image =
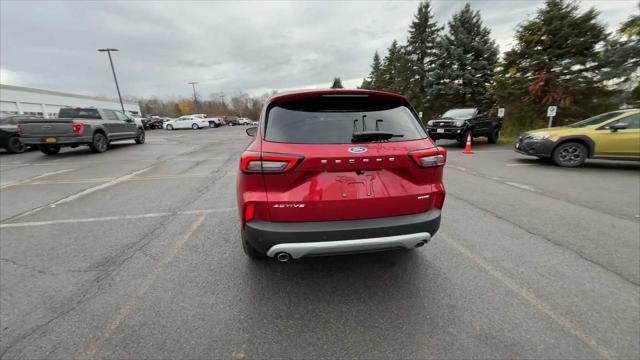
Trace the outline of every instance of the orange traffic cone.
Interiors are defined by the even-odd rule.
[[[471,148],[471,143],[472,139],[471,138],[471,134],[468,134],[467,140],[465,148],[463,152],[463,154],[473,154],[473,152]]]

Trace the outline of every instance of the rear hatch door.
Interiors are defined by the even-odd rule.
[[[406,103],[375,98],[333,98],[306,99],[292,103],[279,104],[269,108],[263,134],[262,154],[285,154],[304,158],[293,169],[283,174],[264,174],[271,219],[276,222],[297,221],[325,221],[375,218],[413,214],[427,211],[434,207],[435,194],[443,191],[441,184],[442,167],[423,168],[417,165],[409,154],[413,151],[435,147],[419,123],[415,114]],[[364,131],[388,131],[399,136],[383,141],[352,141],[353,132]]]

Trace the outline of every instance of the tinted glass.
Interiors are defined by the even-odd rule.
[[[97,109],[85,109],[63,108],[65,109],[60,109],[59,114],[59,118],[76,118],[97,119],[102,119]]]
[[[467,119],[473,116],[475,112],[475,108],[471,108],[469,109],[455,109],[449,110],[443,114],[442,119]]]
[[[634,115],[628,116],[614,122],[613,124],[623,124],[627,124],[627,129],[640,129],[640,114],[636,114]]]
[[[622,114],[624,112],[616,111],[618,112],[613,112],[601,114],[581,121],[567,126],[570,127],[584,127],[593,125],[597,125],[603,122],[614,118]]]
[[[114,111],[112,110],[104,110],[104,113],[107,119],[110,120],[118,120],[118,119]]]
[[[128,117],[122,113],[117,111],[115,111],[116,117],[117,115],[118,120],[124,121],[128,120]]]
[[[389,109],[373,111],[309,111],[294,109],[288,109],[276,106],[268,112],[265,131],[265,139],[269,141],[278,142],[315,144],[350,143],[355,128],[359,131],[363,131],[363,115],[365,115],[366,130],[376,130],[376,121],[378,124],[378,130],[393,133],[404,137],[393,137],[389,142],[413,140],[425,138],[426,134],[411,111],[405,106],[399,106]]]

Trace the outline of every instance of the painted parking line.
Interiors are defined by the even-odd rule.
[[[15,216],[6,220],[13,220],[36,213],[47,207],[55,207],[58,205],[70,202],[75,200],[79,198],[92,193],[120,183],[126,181],[130,178],[145,172],[151,169],[153,167],[148,167],[112,180],[94,187],[92,187],[71,195],[52,203],[35,208]]]
[[[216,177],[221,175],[225,176],[235,174],[235,172],[218,172],[214,174],[203,174],[173,175],[161,175],[139,176],[134,176],[123,180],[123,182],[136,181],[170,180],[198,179],[205,178]],[[15,183],[7,184],[6,187],[13,186],[30,186],[53,185],[79,184],[88,183],[98,183],[111,181],[117,178],[109,177],[107,178],[98,178],[76,179],[66,179],[43,181],[27,181],[19,183]]]
[[[8,223],[0,223],[0,228],[9,228],[30,227],[64,224],[71,224],[97,222],[117,221],[122,220],[145,219],[163,217],[187,215],[204,215],[213,213],[230,212],[235,211],[235,208],[230,207],[228,208],[209,209],[197,210],[191,210],[175,212],[163,212],[142,214],[128,215],[97,217],[87,218],[65,219],[42,221]]]
[[[64,173],[71,171],[73,171],[73,169],[66,169],[62,170],[56,171],[42,174],[28,179],[12,182],[6,184],[0,185],[0,189],[3,189],[8,187],[15,186],[25,183],[31,182],[35,180],[41,179],[46,177]]]
[[[129,315],[138,301],[142,299],[147,291],[155,281],[158,276],[173,259],[201,225],[205,219],[205,215],[201,215],[181,237],[168,249],[154,266],[151,272],[134,292],[130,294],[125,302],[113,316],[107,324],[103,332],[93,341],[89,345],[85,350],[76,357],[78,359],[95,359],[98,350],[104,342],[110,338],[115,330],[118,328]]]
[[[611,350],[595,341],[592,337],[587,334],[576,324],[559,314],[555,312],[553,308],[529,290],[519,284],[513,279],[499,270],[488,262],[472,252],[472,251],[456,242],[452,237],[447,234],[440,232],[439,236],[443,238],[450,246],[475,263],[480,268],[490,275],[495,278],[512,291],[528,302],[534,308],[547,316],[554,322],[559,325],[579,339],[605,359],[610,359],[618,357]]]
[[[509,167],[513,167],[530,166],[537,166],[541,164],[537,163],[509,163],[511,164],[506,164],[505,166]]]

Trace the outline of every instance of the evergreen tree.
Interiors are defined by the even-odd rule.
[[[391,91],[396,82],[395,78],[397,74],[398,65],[400,61],[401,54],[401,50],[399,46],[397,41],[394,39],[392,43],[388,49],[388,52],[383,61],[379,74],[378,79],[376,79],[376,89],[378,90]]]
[[[604,26],[597,21],[598,12],[592,8],[580,14],[579,7],[576,3],[562,0],[546,0],[544,8],[538,10],[535,18],[521,23],[516,31],[514,48],[504,54],[504,58],[496,84],[495,92],[499,105],[510,107],[510,116],[507,117],[505,125],[516,128],[539,126],[544,119],[544,109],[549,105],[559,105],[563,118],[578,119],[594,113],[608,110],[613,106],[610,100],[612,93],[604,84],[601,77],[604,66],[598,45],[605,43],[608,38]]]
[[[437,95],[439,111],[452,107],[473,107],[482,105],[486,106],[491,104],[491,100],[487,94],[487,88],[493,82],[495,66],[497,62],[498,50],[494,40],[490,36],[490,30],[483,25],[479,11],[473,11],[468,3],[464,8],[454,16],[448,23],[448,33],[442,36],[438,42],[439,58],[435,77],[437,82],[433,89],[434,95]]]
[[[409,90],[407,95],[418,112],[425,111],[430,100],[430,90],[434,84],[433,74],[438,56],[436,46],[437,40],[442,29],[436,22],[432,13],[429,1],[423,1],[419,5],[413,21],[410,25],[406,49],[407,55],[410,61],[410,72],[407,74]]]
[[[379,81],[380,71],[381,73],[382,64],[377,50],[374,54],[371,66],[371,71],[367,78],[364,79],[361,88],[364,89],[377,89],[377,82]]]
[[[345,87],[342,84],[340,77],[335,77],[332,84],[330,88],[333,89],[341,89]]]

